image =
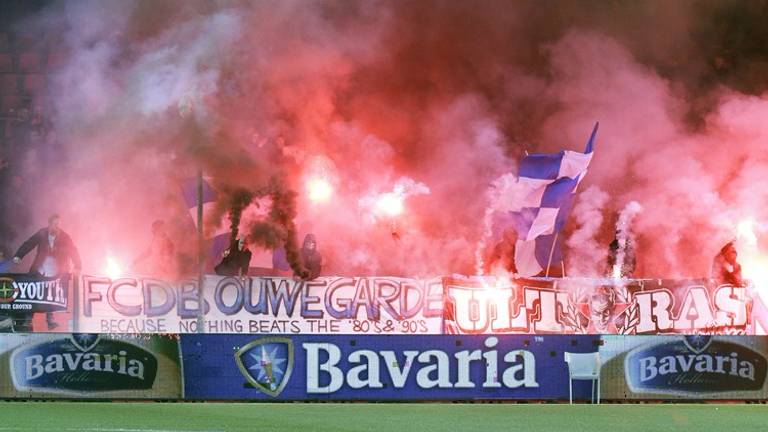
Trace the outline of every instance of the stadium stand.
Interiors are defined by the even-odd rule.
[[[0,53],[0,73],[10,73],[14,71],[13,61],[13,57],[8,53]]]
[[[7,33],[0,33],[0,53],[3,53],[8,51],[9,47],[9,38]]]

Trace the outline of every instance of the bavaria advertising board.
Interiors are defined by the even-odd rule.
[[[715,284],[705,280],[628,280],[618,281],[611,279],[514,279],[499,286],[486,284],[480,279],[445,278],[445,332],[449,334],[494,334],[517,333],[553,334],[664,334],[668,333],[691,334],[753,334],[751,311],[753,302],[751,288]]]
[[[460,400],[485,399],[568,399],[568,375],[563,352],[596,352],[599,337],[585,336],[430,336],[424,335],[362,336],[306,335],[255,336],[247,335],[189,335],[181,337],[184,357],[185,392],[187,399],[306,400]],[[589,384],[580,381],[575,388],[577,398],[589,398]]]
[[[768,369],[768,338],[761,336],[693,335],[643,336],[621,337],[623,336],[603,336],[603,344],[599,350],[603,364],[601,374],[603,397],[607,399],[684,399],[699,400],[706,399],[735,400],[766,399],[768,395],[766,384],[766,373]]]
[[[183,397],[183,387],[178,337],[154,335],[135,336],[87,334],[36,333],[32,334],[6,334],[0,335],[0,396],[6,398],[97,398],[178,399]]]
[[[309,334],[440,334],[442,330],[442,279],[423,280],[383,277],[322,277],[308,282],[287,278],[253,277],[243,279],[207,275],[203,280],[204,309],[203,333]],[[198,333],[199,299],[197,281],[170,282],[146,278],[130,278],[112,279],[100,277],[84,276],[81,282],[82,292],[76,326],[77,331],[107,333]]]

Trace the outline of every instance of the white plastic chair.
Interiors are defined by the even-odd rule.
[[[595,397],[595,383],[597,386],[597,404],[600,404],[600,370],[601,366],[600,357],[598,352],[590,353],[575,353],[565,352],[564,357],[565,361],[568,365],[569,375],[569,403],[573,404],[572,393],[572,380],[588,380],[592,381],[592,392],[590,401],[592,402]]]

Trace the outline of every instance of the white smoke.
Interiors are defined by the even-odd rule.
[[[578,194],[577,202],[573,209],[572,215],[578,226],[566,241],[569,253],[566,257],[570,276],[589,277],[600,276],[603,264],[606,258],[606,247],[598,241],[598,235],[604,220],[604,208],[609,199],[609,195],[597,186],[591,186],[584,191]]]
[[[494,214],[520,210],[521,203],[530,191],[530,185],[518,182],[518,177],[511,173],[507,173],[494,180],[485,192],[485,199],[488,204],[484,211],[482,223],[483,229],[480,237],[475,246],[475,273],[478,275],[483,275],[485,270],[485,255],[490,245],[487,243],[493,238],[493,230]]]
[[[614,267],[611,271],[614,278],[620,278],[622,269],[627,255],[627,246],[635,243],[634,237],[631,228],[631,223],[634,217],[644,209],[637,201],[630,201],[621,211],[616,226],[616,239],[618,242],[618,248]]]

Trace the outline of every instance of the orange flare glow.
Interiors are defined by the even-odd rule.
[[[746,219],[739,222],[736,228],[738,259],[742,267],[742,275],[744,279],[750,280],[759,291],[763,291],[768,284],[768,257],[763,255],[758,248],[757,240],[757,236],[755,232],[755,222],[751,219]]]
[[[379,214],[391,217],[400,216],[404,211],[403,197],[394,193],[386,193],[381,195],[380,195],[376,202],[376,212]]]
[[[116,279],[122,276],[123,272],[121,267],[115,258],[111,257],[112,256],[107,256],[106,261],[105,272],[108,277],[112,279]]]
[[[329,201],[333,193],[333,189],[331,185],[327,180],[320,178],[313,178],[308,181],[306,187],[307,185],[308,196],[311,201],[319,203]]]

